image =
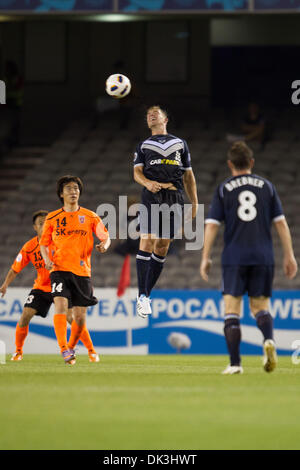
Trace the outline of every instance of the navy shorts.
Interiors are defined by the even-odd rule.
[[[184,199],[181,191],[162,189],[157,193],[153,193],[144,188],[143,188],[141,201],[140,216],[139,214],[140,230],[140,234],[154,234],[157,238],[172,239],[181,233],[183,218],[183,213]]]
[[[93,289],[90,277],[80,276],[76,275],[71,272],[63,271],[53,271],[50,275],[52,290],[52,297],[63,297],[68,299],[70,309],[70,305],[75,307],[80,306],[85,307],[94,305],[98,303],[98,300],[94,297],[93,293]]]
[[[274,266],[258,265],[248,266],[222,266],[223,282],[222,290],[224,295],[231,295],[236,297],[241,296],[247,293],[249,297],[257,297],[262,296],[267,297],[271,297],[272,293],[272,288],[274,273]]]

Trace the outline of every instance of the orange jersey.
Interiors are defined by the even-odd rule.
[[[45,292],[51,292],[50,274],[48,270],[45,268],[45,264],[40,251],[40,247],[38,238],[37,236],[26,242],[17,256],[11,268],[14,272],[18,273],[31,262],[37,271],[37,277],[34,282],[33,289],[39,289]]]
[[[107,230],[97,214],[80,206],[76,212],[66,212],[63,208],[49,213],[46,219],[40,244],[47,247],[52,244],[51,248],[54,252],[52,257],[54,264],[52,271],[67,271],[80,276],[91,276],[91,255],[94,244],[93,232],[102,241],[106,241],[109,235]]]

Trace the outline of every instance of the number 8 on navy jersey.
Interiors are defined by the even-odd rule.
[[[227,266],[248,265],[265,265],[270,266],[274,265],[274,258],[271,231],[272,222],[284,218],[283,212],[280,200],[273,184],[267,180],[257,175],[245,175],[241,176],[235,176],[228,179],[219,185],[216,190],[211,204],[206,222],[219,224],[223,221],[225,222],[224,243],[224,250],[222,256],[222,264]]]

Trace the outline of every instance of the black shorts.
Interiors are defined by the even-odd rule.
[[[53,298],[58,297],[63,297],[69,299],[69,304],[74,307],[79,306],[89,306],[97,304],[98,300],[93,295],[93,289],[90,277],[80,276],[76,275],[71,272],[63,271],[53,271],[50,275],[52,290],[52,294]]]
[[[53,302],[53,298],[51,293],[49,292],[45,292],[41,290],[37,289],[32,289],[29,294],[25,302],[24,307],[32,308],[38,312],[34,315],[40,316],[44,318],[46,317]]]
[[[173,190],[162,189],[157,193],[153,193],[144,188],[143,188],[141,201],[140,216],[139,214],[140,230],[140,234],[154,234],[158,238],[172,239],[181,233],[181,229],[183,220],[183,211],[184,201],[182,192]],[[170,211],[171,206],[172,206],[172,210]]]
[[[274,266],[258,265],[251,266],[222,266],[223,280],[223,285],[222,290],[224,295],[228,294],[236,297],[241,296],[248,292],[248,297],[257,297],[262,296],[267,297],[271,297],[272,293],[272,288],[274,273]]]

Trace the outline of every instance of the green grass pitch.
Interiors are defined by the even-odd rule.
[[[292,365],[290,357],[279,357],[279,367],[270,375],[263,371],[261,357],[243,357],[244,375],[224,376],[219,374],[227,363],[226,356],[190,356],[184,355],[162,356],[103,356],[100,363],[90,364],[86,355],[79,356],[75,367],[65,366],[59,355],[25,355],[22,362],[0,365],[0,449],[67,449],[128,450],[193,449],[300,449],[300,419],[299,393],[300,381],[300,366]]]

